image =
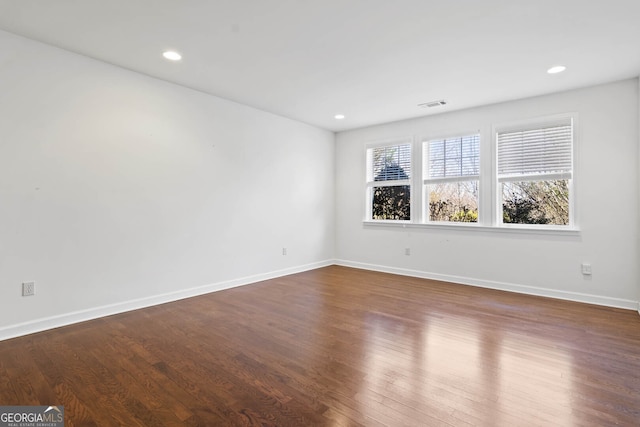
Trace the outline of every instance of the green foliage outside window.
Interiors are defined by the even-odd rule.
[[[439,222],[478,222],[478,181],[473,180],[469,181],[434,184],[428,186],[429,202],[429,220]]]
[[[536,224],[565,225],[569,224],[569,193],[568,180],[551,180],[549,181],[537,181],[509,182],[503,184],[503,222],[513,224]]]
[[[372,218],[376,220],[410,220],[410,186],[406,185],[398,186],[382,186],[373,188],[372,209]],[[386,162],[386,164],[374,178],[374,181],[405,180],[409,178],[402,167],[394,162]]]
[[[373,187],[372,217],[376,220],[410,220],[410,186],[388,186],[384,187]]]

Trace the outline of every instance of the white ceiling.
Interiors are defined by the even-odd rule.
[[[225,0],[0,0],[0,28],[5,30],[139,72],[331,130],[336,131],[581,87],[640,75],[640,0]],[[182,52],[183,60],[175,64],[164,59],[160,54],[169,48]],[[447,106],[427,110],[416,106],[421,103],[445,98]],[[545,70],[557,63],[568,67],[564,74],[548,75]],[[347,118],[339,122],[332,117],[339,112]]]

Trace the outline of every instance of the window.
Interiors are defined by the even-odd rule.
[[[369,220],[390,220],[409,221],[411,217],[411,166],[412,160],[411,143],[397,143],[397,144],[372,147],[367,149],[367,207]]]
[[[571,193],[573,173],[573,122],[571,116],[524,127],[505,129],[496,131],[497,159],[498,207],[498,224],[515,224],[565,226],[572,225]]]
[[[366,200],[365,221],[375,225],[413,227],[453,227],[478,230],[496,229],[509,233],[516,229],[526,233],[576,233],[574,150],[576,146],[574,128],[578,114],[563,114],[496,125],[476,123],[480,130],[454,134],[450,137],[403,138],[381,143],[374,143],[366,145]]]
[[[424,214],[428,221],[467,222],[478,223],[479,188],[480,172],[480,134],[460,137],[434,140],[423,142],[423,180],[425,200]]]

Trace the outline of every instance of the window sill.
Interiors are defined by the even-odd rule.
[[[411,229],[429,229],[468,232],[485,232],[496,233],[519,234],[547,235],[566,236],[579,236],[581,231],[577,228],[557,227],[533,228],[536,226],[488,226],[470,223],[456,223],[452,224],[442,223],[414,223],[406,221],[379,221],[363,220],[363,226],[368,227],[410,228]]]

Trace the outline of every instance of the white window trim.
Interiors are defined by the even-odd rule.
[[[421,163],[417,167],[419,168],[421,180],[420,184],[421,208],[420,215],[418,219],[420,225],[442,225],[450,227],[476,227],[481,224],[482,216],[480,207],[482,198],[482,182],[481,178],[482,174],[441,178],[427,178],[428,166],[425,161],[425,147],[432,141],[463,138],[474,135],[478,135],[479,141],[479,170],[482,171],[482,145],[483,137],[481,131],[476,129],[468,132],[457,132],[435,137],[434,136],[421,138],[419,140],[420,153],[418,161]],[[447,221],[430,221],[428,213],[428,197],[426,194],[426,187],[430,184],[459,182],[476,180],[479,182],[478,213],[479,221],[474,223],[457,222]]]
[[[364,154],[365,162],[365,174],[366,176],[368,165],[367,160],[368,150],[375,148],[409,144],[411,151],[411,174],[410,179],[406,180],[388,181],[370,181],[365,178],[365,206],[363,223],[385,224],[392,225],[405,225],[413,222],[415,217],[415,208],[416,204],[415,199],[415,187],[416,167],[415,144],[413,136],[404,136],[406,137],[388,138],[370,141],[365,144]],[[372,219],[371,193],[374,187],[393,186],[402,186],[405,185],[410,186],[410,204],[411,220],[378,220]]]
[[[576,197],[579,180],[579,115],[575,112],[543,116],[529,119],[491,124],[466,132],[456,132],[371,140],[365,143],[363,158],[366,164],[366,154],[368,149],[387,145],[393,145],[410,143],[412,152],[412,173],[409,185],[411,186],[411,220],[372,220],[370,202],[367,192],[370,187],[366,182],[363,190],[366,194],[363,224],[365,228],[410,229],[439,230],[443,231],[493,233],[524,235],[554,236],[572,239],[580,236],[578,203]],[[530,125],[543,124],[571,117],[573,121],[573,166],[570,194],[570,224],[566,226],[529,224],[503,224],[497,221],[501,209],[498,205],[497,153],[496,140],[497,131],[516,130]],[[432,140],[470,135],[480,133],[480,154],[479,223],[445,222],[426,221],[423,203],[424,182],[423,143]],[[490,176],[482,172],[489,169]]]
[[[415,223],[407,221],[378,221],[363,221],[363,226],[367,228],[384,228],[395,229],[399,228],[406,229],[423,229],[449,231],[459,231],[464,233],[469,232],[494,233],[510,234],[519,235],[529,235],[552,236],[567,237],[567,238],[580,236],[580,230],[576,228],[554,228],[552,225],[547,228],[531,228],[536,226],[523,225],[498,227],[489,225],[482,225],[475,223],[449,223],[445,222]]]
[[[527,119],[496,124],[492,125],[491,132],[492,167],[492,198],[493,204],[492,227],[499,229],[537,230],[557,233],[579,231],[577,220],[576,186],[577,168],[577,144],[578,114],[577,112],[543,116]],[[569,225],[515,224],[504,224],[501,219],[502,209],[501,205],[502,201],[500,183],[507,181],[509,177],[499,178],[497,173],[498,163],[497,136],[499,132],[517,131],[533,127],[564,123],[568,118],[572,123],[572,171],[569,182]],[[529,175],[517,176],[518,180],[525,181],[561,179],[568,178],[565,174],[559,174]]]

